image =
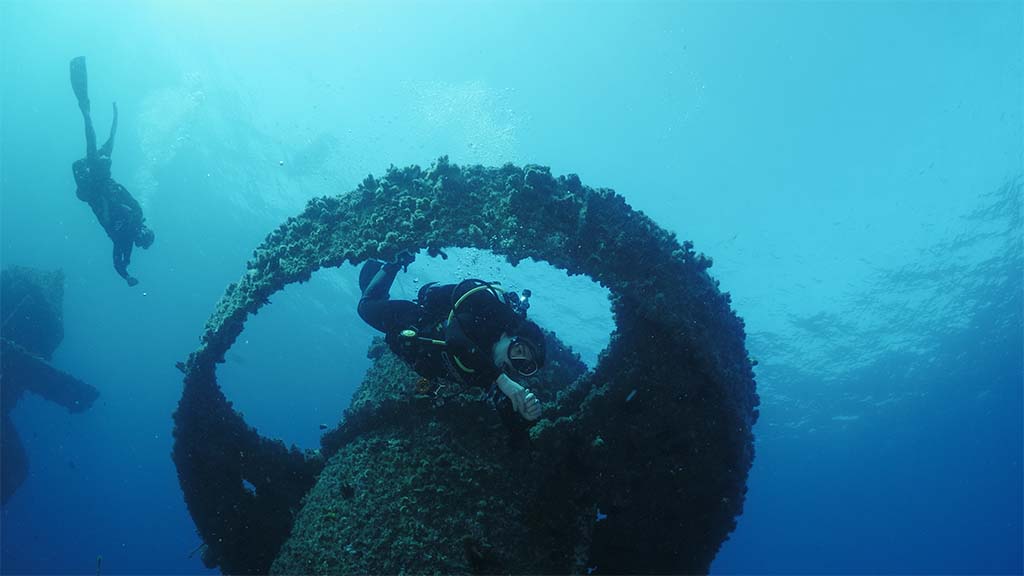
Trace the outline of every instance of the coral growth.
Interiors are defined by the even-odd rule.
[[[429,168],[391,168],[383,178],[368,177],[350,194],[311,200],[303,213],[284,222],[254,253],[246,274],[228,289],[206,327],[200,348],[182,366],[186,386],[176,415],[174,458],[189,509],[209,549],[206,560],[228,572],[346,573],[453,572],[492,573],[615,572],[704,572],[740,514],[753,453],[752,431],[758,402],[742,324],[707,271],[711,263],[609,190],[585,187],[574,174],[556,178],[543,166],[459,167],[442,158]],[[448,247],[476,247],[501,255],[514,265],[527,257],[546,261],[570,274],[585,274],[609,288],[617,328],[594,370],[586,373],[568,350],[543,373],[548,383],[543,418],[519,439],[475,396],[457,388],[417,394],[417,378],[385,350],[373,350],[374,364],[339,428],[325,436],[322,454],[305,454],[259,437],[220,393],[214,369],[242,330],[245,319],[288,283],[306,281],[315,270],[426,247],[431,256]]]

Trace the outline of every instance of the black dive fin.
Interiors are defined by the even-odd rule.
[[[70,76],[72,87],[80,106],[84,106],[88,108],[89,101],[88,92],[88,82],[87,75],[86,60],[84,56],[80,56],[71,60],[70,65]]]
[[[377,273],[385,263],[378,260],[370,259],[365,262],[360,270],[359,281],[360,291],[365,292],[367,288]]]

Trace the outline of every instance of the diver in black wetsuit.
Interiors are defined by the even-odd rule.
[[[545,361],[544,336],[538,325],[525,318],[528,304],[514,293],[506,293],[492,283],[471,279],[456,284],[438,285],[431,283],[421,287],[416,301],[389,300],[389,292],[399,270],[406,268],[414,257],[407,252],[401,252],[393,263],[367,260],[360,273],[361,298],[357,312],[370,325],[384,333],[388,347],[425,379],[444,378],[487,389],[500,410],[501,393],[510,400],[512,409],[527,421],[537,420],[542,412],[539,400],[516,380],[535,375]]]
[[[133,287],[139,281],[127,272],[134,244],[146,250],[152,245],[155,235],[146,225],[141,206],[124,187],[110,177],[111,157],[118,121],[117,104],[113,103],[113,119],[108,141],[97,151],[95,131],[92,124],[85,57],[71,59],[70,68],[71,83],[84,119],[87,149],[86,157],[75,162],[72,167],[77,187],[77,197],[90,205],[97,219],[113,242],[113,261],[115,270]]]

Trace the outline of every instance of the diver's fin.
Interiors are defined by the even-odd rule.
[[[366,291],[367,288],[377,273],[384,264],[384,262],[378,260],[370,259],[365,262],[360,270],[359,279],[359,284],[361,293]]]
[[[70,77],[72,86],[80,107],[84,107],[87,111],[89,106],[88,87],[86,60],[84,56],[80,56],[71,60],[70,65]]]

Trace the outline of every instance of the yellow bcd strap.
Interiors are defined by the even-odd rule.
[[[466,372],[471,373],[475,372],[475,370],[468,367],[463,364],[458,358],[458,357],[453,354],[452,353],[451,357],[461,370]]]

